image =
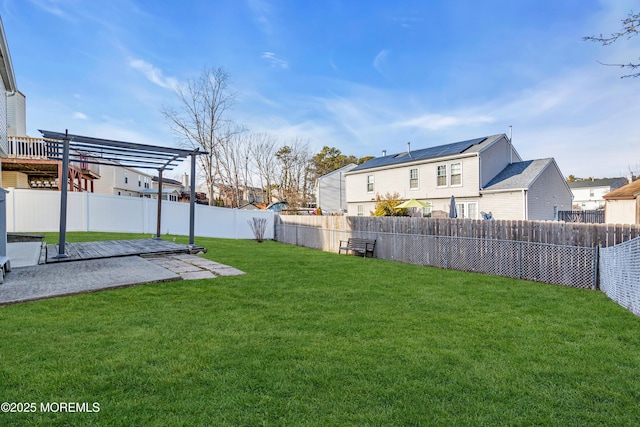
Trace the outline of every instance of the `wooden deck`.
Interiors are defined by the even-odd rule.
[[[151,239],[121,240],[91,242],[69,243],[65,243],[65,252],[68,257],[62,258],[57,258],[59,248],[59,244],[47,244],[47,250],[46,263],[52,263],[68,261],[75,261],[93,259],[118,257],[138,255],[191,253],[203,250],[201,247],[191,247],[187,245],[177,243],[163,240],[156,240]]]

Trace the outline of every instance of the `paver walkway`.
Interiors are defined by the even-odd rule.
[[[194,255],[182,254],[171,254],[173,255],[151,256],[145,256],[144,258],[159,266],[163,267],[179,275],[184,280],[201,279],[212,278],[222,276],[232,276],[245,274],[244,272],[229,266],[205,259]]]
[[[12,269],[6,276],[3,284],[0,284],[0,305],[96,291],[106,289],[158,282],[210,278],[246,274],[238,269],[188,254],[173,254],[148,258],[136,256],[97,259],[81,261],[37,265]]]

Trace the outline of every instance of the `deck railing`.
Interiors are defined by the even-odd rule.
[[[42,138],[36,138],[17,136],[9,136],[8,141],[8,158],[27,159],[46,159],[57,154],[58,152],[58,145],[54,142],[46,140]]]
[[[8,141],[8,158],[21,159],[28,159],[45,160],[54,157],[62,157],[61,149],[58,141],[54,141],[42,138],[36,138],[20,136],[9,136]],[[78,152],[73,150],[74,158],[80,157],[81,160],[70,160],[70,166],[83,171],[87,171],[97,177],[100,177],[99,169],[99,165],[91,163]]]

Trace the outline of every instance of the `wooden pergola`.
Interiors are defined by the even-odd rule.
[[[192,150],[150,145],[90,137],[57,132],[39,130],[43,137],[51,142],[49,158],[62,161],[63,177],[68,176],[69,165],[70,161],[113,166],[114,164],[126,167],[145,169],[158,169],[158,177],[157,232],[155,237],[160,240],[161,230],[162,184],[163,171],[171,170],[189,156],[191,160],[189,246],[195,246],[194,236],[195,220],[195,197],[196,155],[208,154],[196,148]],[[58,258],[66,258],[65,248],[66,236],[67,206],[67,195],[68,187],[67,183],[60,182],[61,200],[59,245]]]

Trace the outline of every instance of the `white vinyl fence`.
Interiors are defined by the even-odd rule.
[[[68,192],[67,231],[121,232],[155,234],[157,230],[157,199],[98,194],[87,192]],[[18,189],[10,188],[6,198],[8,232],[52,232],[59,231],[60,207],[60,191],[53,191]],[[255,218],[267,218],[265,239],[274,239],[274,215],[272,211],[242,210],[195,205],[195,235],[205,237],[244,239],[255,239],[254,234],[248,222]],[[189,203],[162,201],[161,234],[189,235]]]

